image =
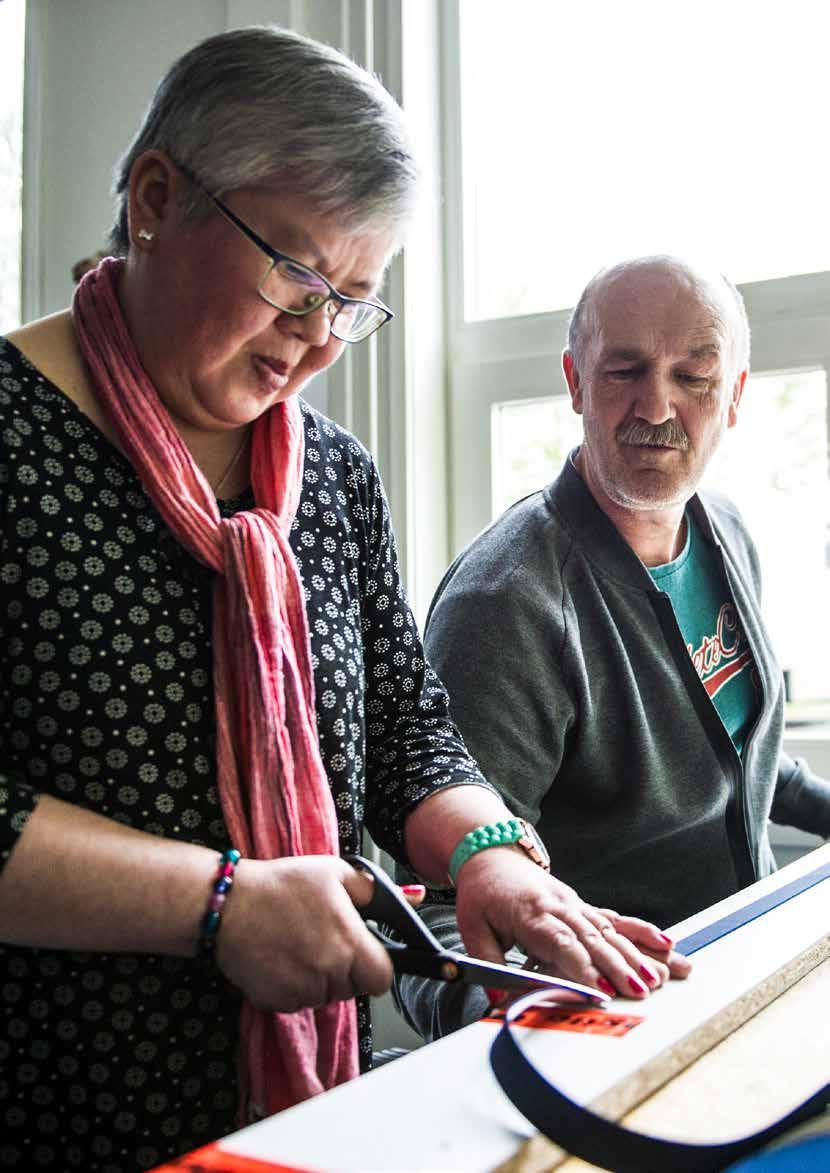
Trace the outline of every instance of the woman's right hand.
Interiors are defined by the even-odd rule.
[[[301,1008],[316,1007],[363,993],[379,995],[391,986],[393,971],[387,952],[367,929],[357,909],[371,900],[373,881],[342,860],[331,856],[306,856],[267,861],[243,860],[237,865],[233,887],[226,902],[217,938],[216,959],[221,970],[259,1010],[290,1012]]]

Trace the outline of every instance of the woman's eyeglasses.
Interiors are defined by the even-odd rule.
[[[274,249],[243,221],[221,200],[207,189],[185,168],[179,165],[184,174],[201,188],[226,218],[263,253],[268,257],[269,265],[258,287],[258,293],[266,302],[275,308],[295,316],[305,316],[325,306],[329,317],[331,335],[344,342],[355,343],[364,340],[394,317],[393,311],[379,301],[351,298],[340,293],[322,274],[289,256]]]

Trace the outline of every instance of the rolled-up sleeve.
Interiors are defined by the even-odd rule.
[[[5,866],[29,818],[36,807],[40,794],[35,788],[11,775],[0,772],[0,871]]]

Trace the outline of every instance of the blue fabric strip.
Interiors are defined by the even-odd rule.
[[[795,1142],[769,1152],[758,1154],[729,1167],[726,1173],[826,1173],[830,1168],[830,1135]]]
[[[757,918],[806,890],[830,877],[830,860],[829,862],[801,876],[787,884],[767,894],[678,941],[675,946],[675,951],[688,956]]]

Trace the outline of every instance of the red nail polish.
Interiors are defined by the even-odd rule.
[[[615,997],[617,992],[612,984],[603,977],[600,977],[595,983],[598,988],[611,997]]]
[[[671,948],[673,948],[675,943],[674,939],[666,934],[662,932],[660,935],[665,943]]]
[[[643,994],[648,992],[646,987],[636,978],[632,976],[628,976],[627,980],[630,987],[634,993]]]
[[[651,968],[644,964],[639,967],[639,972],[649,985],[656,985],[659,981],[659,977]]]
[[[414,896],[425,895],[425,886],[421,884],[406,884],[401,886],[401,891],[406,895],[410,895]]]

